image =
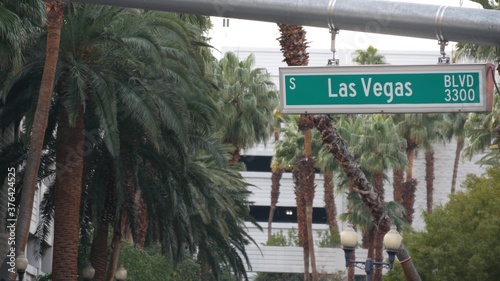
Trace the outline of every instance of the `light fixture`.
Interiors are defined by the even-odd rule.
[[[122,266],[124,265],[120,265],[120,266],[115,273],[115,279],[118,281],[125,281],[127,278],[127,270]]]
[[[358,241],[358,235],[350,225],[340,233],[341,244],[345,254],[346,267],[353,265],[358,267],[364,269],[366,273],[366,280],[370,280],[371,274],[375,265],[387,268],[392,270],[395,259],[396,254],[398,250],[401,245],[402,240],[402,236],[398,233],[395,226],[391,226],[390,230],[384,237],[383,242],[387,252],[389,256],[389,264],[381,261],[375,261],[371,259],[368,259],[364,262],[352,260],[352,255],[357,245]],[[364,267],[360,267],[361,264]]]
[[[84,268],[82,272],[82,276],[84,280],[85,281],[92,281],[95,275],[95,270],[89,262]]]
[[[286,215],[290,216],[293,215],[293,211],[291,210],[286,210]]]
[[[384,246],[389,256],[389,269],[392,269],[394,264],[395,256],[397,252],[401,245],[402,240],[402,236],[397,231],[395,226],[391,226],[391,228],[389,232],[385,234],[383,241]]]
[[[20,252],[15,261],[15,267],[19,277],[19,281],[22,281],[24,277],[25,271],[28,265],[28,260],[25,256],[24,252]]]

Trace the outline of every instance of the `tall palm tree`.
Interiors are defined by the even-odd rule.
[[[294,181],[294,185],[297,205],[298,227],[300,244],[304,249],[304,266],[308,266],[309,262],[309,254],[308,233],[306,217],[307,217],[306,202],[303,194],[304,184],[302,180],[303,175],[300,171],[300,162],[304,155],[302,149],[306,138],[303,134],[299,132],[297,119],[300,118],[295,115],[286,120],[282,130],[281,138],[275,144],[275,153],[274,158],[277,164],[281,167],[292,170],[292,174]],[[317,155],[321,147],[317,133],[313,130],[311,140],[311,155]]]
[[[317,273],[312,232],[312,203],[314,196],[314,159],[311,158],[310,139],[310,130],[313,126],[312,122],[307,116],[303,116],[300,120],[299,128],[305,135],[304,159],[298,162],[302,165],[300,173],[304,176],[302,180],[307,180],[303,195],[305,198],[307,206],[307,228],[310,257],[312,272],[312,280],[317,281]],[[306,32],[302,26],[283,24],[278,24],[280,31],[280,36],[278,39],[284,59],[288,66],[307,66],[309,61],[309,56],[307,50]],[[305,262],[305,268],[304,279],[309,281],[308,267],[309,261]]]
[[[409,224],[412,225],[414,210],[415,194],[417,183],[413,176],[413,169],[416,150],[429,135],[426,118],[424,114],[405,114],[398,117],[397,124],[397,130],[400,135],[406,139],[406,152],[408,161],[407,162],[406,176],[405,181],[401,189],[402,203],[405,208],[405,215]]]
[[[455,193],[456,187],[456,183],[458,172],[459,161],[460,161],[462,151],[465,145],[465,131],[464,127],[468,117],[468,114],[462,113],[450,113],[444,115],[444,133],[446,137],[450,140],[455,137],[456,141],[456,147],[452,178],[451,187],[450,193]]]
[[[148,79],[159,76],[166,81],[176,81],[177,89],[186,88],[193,84],[182,79],[189,68],[191,72],[197,69],[197,63],[190,57],[190,53],[183,55],[179,43],[184,39],[184,46],[190,45],[190,39],[185,36],[171,36],[182,29],[173,20],[172,15],[160,17],[155,13],[146,14],[137,10],[126,10],[114,8],[75,4],[69,6],[68,15],[63,29],[64,39],[61,46],[62,52],[59,74],[55,90],[62,102],[64,109],[60,119],[67,119],[69,123],[59,126],[61,137],[64,141],[63,129],[74,124],[82,125],[83,112],[80,104],[84,104],[97,115],[98,125],[94,127],[96,134],[88,134],[88,137],[103,138],[106,149],[116,157],[118,149],[116,120],[131,115],[142,125],[150,139],[156,146],[158,145],[159,129],[154,120],[168,120],[172,124],[177,121],[171,130],[178,131],[182,126],[178,120],[183,120],[184,116],[172,118],[165,106],[169,101],[160,99],[148,93],[148,88],[137,76],[148,72]],[[158,115],[152,115],[146,111],[137,111],[146,105],[162,110]],[[76,201],[71,204],[74,211],[70,219],[74,220],[79,210],[79,198],[68,197]],[[75,234],[75,229],[62,230],[56,227],[56,237]],[[119,101],[126,105],[129,109],[118,113],[116,103],[118,97],[115,93],[121,94]],[[70,215],[70,210],[61,214],[55,213],[56,220],[64,221],[64,215]],[[64,180],[65,167],[58,164],[60,180]],[[80,184],[75,180],[73,193],[78,194]],[[153,33],[163,31],[173,26],[163,37]],[[74,267],[76,257],[64,260],[71,263],[70,268]],[[58,163],[64,164],[64,157],[72,155],[66,151],[65,156],[60,157]],[[171,63],[171,68],[164,68],[157,63]],[[68,278],[71,274],[61,277],[56,274],[54,280]],[[61,238],[57,238],[53,248],[57,248]],[[64,142],[60,141],[59,148],[64,150]],[[81,164],[70,168],[83,169]],[[171,41],[170,45],[165,43],[168,36]],[[65,262],[53,262],[59,266]],[[65,209],[59,206],[59,212]],[[81,153],[72,154],[80,157]],[[76,250],[77,241],[73,246]],[[137,94],[143,92],[143,97]],[[75,235],[78,237],[78,228]]]
[[[223,122],[224,127],[223,132],[223,142],[231,144],[235,147],[232,154],[231,163],[236,164],[240,161],[240,149],[246,149],[258,143],[267,141],[269,137],[269,126],[272,122],[272,111],[277,105],[277,93],[274,89],[274,85],[270,80],[270,76],[265,69],[259,68],[254,68],[255,60],[253,53],[240,62],[236,54],[229,52],[219,61],[216,75],[220,76],[222,83],[218,85],[220,89],[219,93],[222,95],[221,102],[221,111],[225,113],[226,118]]]
[[[425,114],[428,135],[423,141],[423,147],[425,150],[425,160],[426,166],[425,170],[426,190],[426,209],[428,213],[432,213],[433,204],[434,178],[434,156],[435,152],[433,147],[436,142],[440,142],[445,143],[445,136],[443,131],[443,127],[444,117],[442,114]]]
[[[280,190],[280,181],[284,172],[285,172],[285,168],[275,156],[273,156],[271,162],[271,196],[270,209],[268,219],[268,242],[270,241],[272,234],[272,225],[274,214],[277,204],[279,198]],[[282,122],[287,118],[280,113],[277,107],[273,112],[273,116],[272,131],[274,134],[274,144],[276,144],[279,140],[281,130],[281,126]]]
[[[45,12],[41,1],[33,0],[27,0],[15,1],[5,0],[0,2],[0,54],[0,92],[2,92],[2,101],[4,104],[12,100],[18,100],[9,93],[9,89],[12,85],[11,81],[16,80],[16,76],[22,72],[21,68],[33,57],[38,54],[30,54],[26,50],[38,44],[32,41],[38,39],[40,34]],[[24,249],[28,238],[28,234],[36,183],[30,188],[23,189],[19,188],[23,193],[28,193],[23,203],[25,207],[20,207],[17,216],[19,220],[16,226],[16,244],[17,254]],[[14,134],[18,135],[20,126],[21,115],[16,113],[7,118],[2,118],[2,131],[6,129],[5,124],[14,121],[10,125],[13,130]],[[11,280],[16,276],[7,270],[9,267],[7,263],[8,259],[4,257],[0,270],[0,276]],[[30,103],[25,95],[23,101],[24,106]],[[23,90],[19,89],[19,94],[28,92],[24,86]],[[39,136],[40,146],[43,139],[43,134]],[[34,176],[37,178],[38,168]],[[20,162],[19,166],[25,165]],[[11,112],[19,111],[15,109]],[[39,158],[35,161],[39,162]]]
[[[19,212],[18,217],[19,222],[16,227],[16,248],[17,254],[25,249],[28,240],[30,220],[32,213],[32,209],[37,179],[45,132],[53,91],[59,52],[60,39],[65,1],[59,0],[44,0],[46,15],[47,38],[46,47],[45,63],[38,96],[36,109],[30,138],[28,154],[23,182],[23,186]]]

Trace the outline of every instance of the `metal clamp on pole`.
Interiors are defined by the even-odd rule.
[[[339,30],[337,29],[330,29],[331,37],[331,43],[332,59],[328,59],[327,65],[332,66],[338,66],[339,64],[339,59],[336,59],[336,49],[335,44],[336,36],[339,32]]]
[[[438,43],[440,46],[440,51],[441,57],[438,58],[438,63],[441,64],[449,64],[450,62],[451,61],[449,56],[446,56],[446,53],[445,48],[448,44],[448,41],[444,40],[439,40]]]

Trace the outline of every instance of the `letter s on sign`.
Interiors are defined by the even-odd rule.
[[[290,87],[289,85],[290,90],[294,90],[296,88],[295,79],[296,78],[291,78],[289,79]]]

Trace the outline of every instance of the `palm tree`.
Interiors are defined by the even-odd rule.
[[[445,136],[450,140],[455,137],[456,143],[455,157],[453,169],[451,188],[451,194],[455,193],[456,187],[456,181],[458,173],[458,169],[461,153],[464,148],[465,144],[465,131],[464,127],[468,117],[468,114],[462,113],[451,113],[444,115],[444,123]]]
[[[339,135],[335,127],[333,127],[330,120],[325,116],[315,115],[313,119],[315,127],[320,131],[323,143],[339,163],[344,171],[348,176],[353,184],[354,189],[360,196],[364,204],[369,208],[374,224],[378,226],[380,232],[385,233],[390,229],[391,221],[383,202],[374,188],[367,179],[359,164],[347,148],[347,143]],[[399,260],[406,260],[402,265],[407,280],[421,280],[403,244],[397,254]]]
[[[275,144],[275,153],[274,158],[277,165],[292,171],[292,175],[294,180],[294,184],[297,206],[298,228],[300,245],[304,248],[304,255],[307,259],[304,259],[304,266],[309,265],[309,246],[308,242],[309,236],[306,218],[307,217],[306,202],[303,194],[304,184],[302,180],[303,175],[300,171],[300,162],[303,157],[303,152],[301,148],[303,147],[306,138],[303,134],[299,133],[298,124],[297,120],[299,117],[295,115],[286,120],[281,133],[281,138]],[[311,138],[311,155],[317,155],[321,147],[317,133],[314,131]]]
[[[434,150],[433,146],[436,142],[441,141],[444,145],[445,137],[443,132],[443,128],[444,116],[441,114],[425,114],[426,121],[425,122],[427,129],[428,135],[423,141],[423,146],[425,150],[425,160],[426,166],[425,171],[426,189],[427,201],[426,199],[427,211],[428,213],[432,213],[433,203],[433,194],[434,186],[433,184],[435,176],[434,175]]]
[[[396,129],[391,116],[378,114],[360,117],[355,119],[350,128],[350,135],[348,139],[352,153],[360,160],[361,167],[371,179],[374,188],[381,200],[384,200],[384,195],[385,191],[383,182],[385,177],[385,171],[391,168],[404,166],[406,162],[406,156],[400,147],[404,146],[405,140],[395,133]],[[376,226],[366,228],[372,236],[368,239],[373,243],[368,247],[374,249],[374,256],[368,256],[377,260],[383,260],[383,253],[382,240],[385,232],[381,232]],[[374,280],[379,280],[381,277],[381,270],[375,270],[374,275]]]
[[[280,190],[280,181],[285,169],[278,164],[274,156],[271,162],[271,169],[272,173],[271,178],[271,198],[269,215],[268,220],[268,243],[271,239],[272,235],[272,223],[274,214],[277,204],[279,198]]]
[[[415,194],[417,182],[413,177],[413,169],[416,150],[423,141],[430,135],[427,126],[427,120],[425,114],[404,114],[397,118],[397,130],[400,135],[406,139],[406,151],[408,162],[407,160],[406,178],[401,191],[402,203],[406,210],[405,215],[410,226],[413,220]]]
[[[312,272],[312,280],[316,281],[317,277],[316,264],[313,244],[312,227],[312,203],[314,196],[314,159],[311,158],[310,137],[310,130],[313,126],[312,121],[308,116],[302,116],[299,121],[299,128],[305,135],[304,151],[305,149],[304,158],[299,161],[301,166],[300,171],[303,180],[308,180],[306,181],[303,195],[307,205],[307,226],[308,240]],[[288,66],[307,66],[309,61],[309,56],[307,52],[307,48],[306,33],[302,26],[282,24],[278,24],[280,31],[280,36],[278,39],[284,59]],[[309,261],[305,261],[305,268],[304,279],[309,281],[308,267]]]
[[[353,55],[355,56],[353,60],[353,62],[354,62],[361,65],[367,65],[386,64],[385,59],[383,55],[379,55],[378,53],[378,49],[377,49],[370,45],[366,50],[359,49],[355,51]]]
[[[0,29],[0,69],[4,69],[11,67],[17,71],[19,70],[23,63],[23,59],[22,48],[28,43],[30,35],[37,27],[41,26],[44,19],[45,12],[43,8],[42,1],[36,0],[21,0],[17,1],[9,0],[0,0],[0,21],[3,25]]]
[[[331,233],[338,235],[339,233],[339,229],[337,219],[337,212],[336,208],[334,192],[335,188],[335,183],[334,179],[335,172],[339,170],[338,163],[334,160],[332,155],[322,147],[318,154],[318,159],[317,164],[320,168],[323,173],[324,183],[324,195],[325,209],[327,217],[327,222],[329,226]]]
[[[280,190],[280,181],[285,170],[282,164],[280,164],[278,159],[276,159],[276,156],[273,156],[271,162],[271,173],[272,171],[271,180],[271,195],[270,210],[268,220],[268,242],[270,241],[272,234],[272,225],[274,214],[277,204],[279,198]],[[273,112],[273,117],[272,130],[274,134],[274,143],[276,144],[279,140],[281,129],[281,125],[286,117],[280,113],[278,107]]]
[[[220,88],[221,100],[221,110],[226,117],[223,123],[223,142],[231,144],[235,147],[230,162],[236,165],[240,159],[240,150],[248,148],[258,143],[267,141],[269,137],[269,125],[272,121],[272,111],[277,105],[277,93],[274,89],[274,85],[270,80],[270,76],[265,69],[259,68],[254,68],[255,60],[253,54],[249,55],[246,59],[239,61],[238,57],[233,52],[227,52],[219,62],[216,71],[216,75],[219,75],[222,83],[217,86]]]
[[[160,17],[158,13],[145,14],[137,10],[126,11],[122,9],[79,5],[71,5],[63,31],[65,40],[62,41],[61,73],[58,77],[55,92],[59,93],[63,107],[58,133],[64,141],[64,129],[78,123],[79,129],[83,124],[82,103],[97,116],[98,124],[94,127],[96,134],[88,134],[88,137],[103,138],[106,149],[116,157],[118,149],[116,120],[130,115],[142,125],[153,144],[158,145],[159,130],[154,120],[169,120],[170,124],[178,123],[170,128],[175,132],[182,128],[178,121],[184,119],[184,115],[174,118],[165,105],[174,100],[162,100],[148,93],[149,89],[137,76],[146,73],[149,79],[159,75],[166,81],[175,81],[177,90],[193,84],[185,81],[181,77],[191,77],[181,72],[193,71],[197,69],[195,59],[187,55],[182,55],[179,42],[184,39],[184,46],[190,46],[190,39],[185,36],[172,36],[172,33],[182,31],[178,24],[174,23],[172,15]],[[81,157],[81,151],[73,154],[67,152],[59,158],[58,165],[60,181],[65,179],[61,172],[66,171],[64,165],[64,157],[69,156]],[[70,204],[74,211],[71,218],[72,224],[79,211],[79,198],[67,197],[77,201]],[[157,115],[152,115],[146,111],[137,111],[142,106],[151,106],[162,111]],[[119,100],[129,109],[118,112],[115,91],[122,95]],[[55,237],[74,234],[78,237],[78,229],[71,228]],[[162,37],[152,33],[164,30],[169,27],[174,27]],[[68,210],[62,214],[55,214],[56,220],[64,220],[64,215],[72,214]],[[77,194],[81,185],[75,180],[73,193]],[[74,163],[80,164],[71,168],[83,169],[83,165],[78,158]],[[158,63],[172,63],[170,68],[162,68]],[[76,257],[67,259],[74,267]],[[56,238],[54,249],[58,247],[60,238]],[[62,140],[59,145],[59,149],[66,149]],[[165,43],[168,36],[171,41],[170,45]],[[60,233],[62,229],[56,228],[55,233]],[[59,266],[65,262],[53,262]],[[151,30],[152,23],[157,27]],[[58,211],[66,210],[59,206]],[[72,244],[75,250],[78,243]],[[122,23],[113,25],[113,21]],[[72,275],[64,275],[63,279]],[[184,28],[185,34],[190,33]],[[59,204],[56,197],[55,205]],[[56,273],[54,280],[59,278]],[[135,28],[129,28],[132,23]],[[143,97],[137,94],[143,92]],[[102,32],[104,27],[107,32]]]
[[[65,2],[61,0],[44,0],[45,5],[46,17],[47,34],[45,63],[39,91],[39,93],[29,144],[29,149],[23,182],[23,186],[19,212],[18,217],[19,222],[16,226],[16,254],[25,249],[28,240],[29,228],[36,185],[45,132],[53,90],[59,51],[61,29],[63,22],[63,14]]]
[[[464,156],[471,160],[473,155],[483,152],[491,146],[497,137],[498,118],[500,117],[500,107],[499,96],[495,94],[492,112],[486,113],[470,113],[464,127],[468,141],[468,145],[464,149]],[[487,155],[481,159],[481,163],[485,162],[488,163],[488,159],[496,154],[494,151],[492,155]]]

